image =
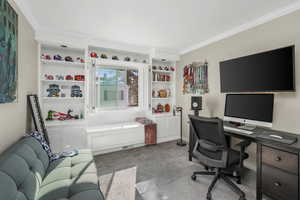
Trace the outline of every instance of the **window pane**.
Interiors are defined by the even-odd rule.
[[[97,103],[97,107],[104,108],[124,107],[133,106],[138,106],[138,71],[136,70],[112,69],[102,68],[96,70],[96,89]]]

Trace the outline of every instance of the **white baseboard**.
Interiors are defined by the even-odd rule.
[[[177,136],[171,136],[169,137],[162,137],[157,139],[157,143],[162,143],[172,141],[179,139],[181,138]]]
[[[146,145],[143,143],[135,143],[133,144],[126,144],[122,146],[112,146],[106,149],[98,150],[93,151],[93,155],[98,155],[110,153],[120,151],[129,150],[127,149],[132,149],[144,146]],[[173,141],[181,138],[177,136],[172,136],[170,137],[166,137],[158,138],[157,142],[158,144],[161,143]]]

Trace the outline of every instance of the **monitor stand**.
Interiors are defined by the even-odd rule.
[[[236,128],[244,129],[242,130],[247,130],[251,131],[255,129],[257,127],[254,125],[244,124],[239,126]]]

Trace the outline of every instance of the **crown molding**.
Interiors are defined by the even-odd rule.
[[[273,20],[280,17],[291,13],[296,11],[300,9],[300,1],[298,0],[297,2],[290,5],[286,7],[282,8],[270,13],[258,18],[254,20],[236,27],[228,31],[226,31],[213,37],[209,39],[192,46],[185,49],[180,52],[180,56],[190,52],[206,46],[208,45],[224,39],[232,36],[255,27]]]
[[[28,6],[27,0],[13,0],[27,20],[28,22],[32,27],[35,31],[39,28],[39,25],[36,19],[32,14],[31,10]]]

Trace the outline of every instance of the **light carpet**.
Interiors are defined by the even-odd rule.
[[[137,171],[136,167],[132,167],[132,168],[125,169],[117,171],[112,172],[112,173],[101,176],[99,180],[100,184],[101,191],[102,191],[104,195],[106,200],[135,200],[135,195],[136,175],[136,171]]]

